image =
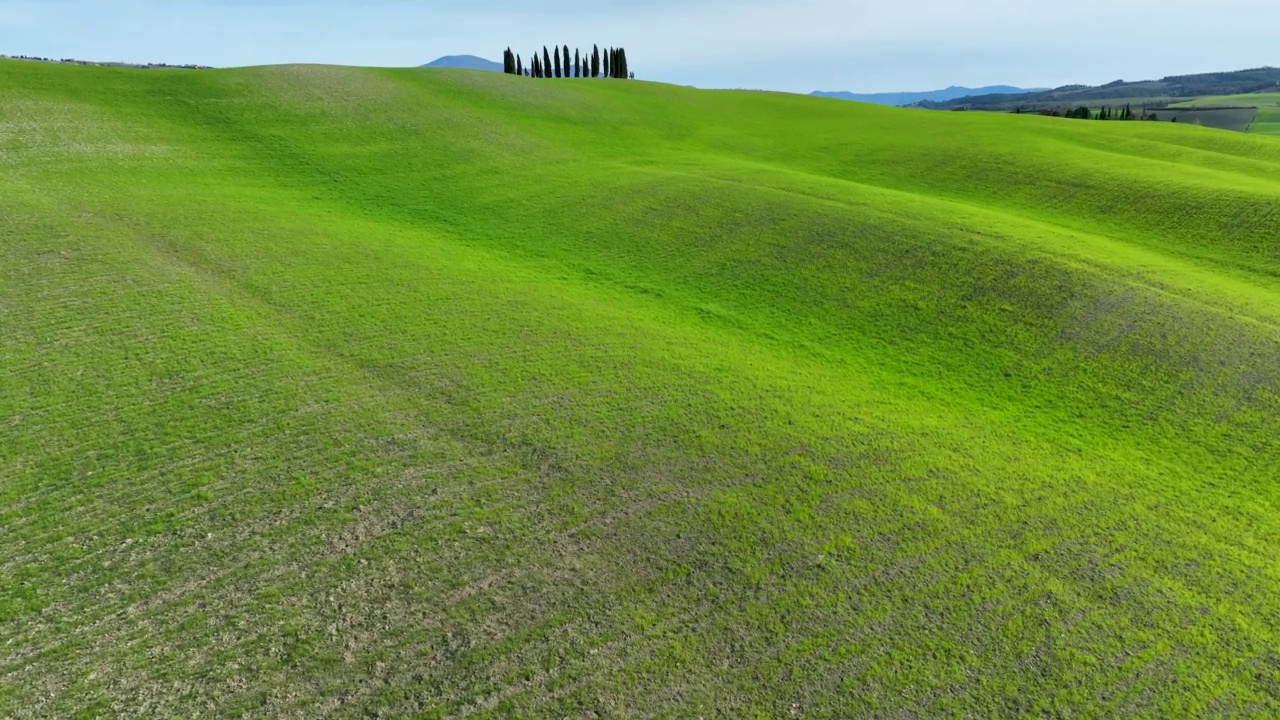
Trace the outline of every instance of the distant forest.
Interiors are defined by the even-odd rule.
[[[597,46],[593,46],[590,55],[575,48],[571,59],[569,48],[565,46],[556,46],[552,52],[545,45],[540,53],[534,52],[527,64],[522,56],[515,54],[509,47],[504,53],[504,73],[536,78],[580,78],[584,77],[595,78],[602,77],[620,79],[634,79],[634,73],[629,71],[625,48],[608,48],[603,54]]]
[[[1118,80],[1099,86],[1069,85],[1049,90],[1018,94],[992,94],[960,98],[943,102],[919,102],[915,106],[929,109],[950,110],[967,109],[976,110],[1038,112],[1045,110],[1056,111],[1061,115],[1081,106],[1096,108],[1102,105],[1119,106],[1129,104],[1155,109],[1186,98],[1237,95],[1264,92],[1280,92],[1280,68],[1264,67],[1230,72],[1219,72],[1165,77],[1159,80],[1128,81]]]

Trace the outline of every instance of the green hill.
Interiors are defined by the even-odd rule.
[[[1071,122],[1027,115],[925,113],[780,94],[696,91],[650,83],[530,79],[468,71],[282,67],[202,72],[116,70],[0,61],[0,716],[765,717],[1217,716],[1280,713],[1280,439],[1280,141],[1165,123]]]

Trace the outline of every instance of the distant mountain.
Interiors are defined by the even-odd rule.
[[[976,95],[1019,94],[1038,91],[1042,89],[1028,89],[999,85],[977,88],[952,86],[945,89],[925,92],[913,92],[858,94],[847,92],[813,92],[815,96],[857,101],[892,106],[909,105],[925,101],[939,103]]]
[[[944,101],[921,101],[919,106],[934,109],[962,109],[1004,111],[1019,109],[1026,111],[1073,108],[1081,105],[1095,107],[1111,103],[1148,107],[1162,107],[1170,103],[1204,96],[1224,96],[1280,91],[1280,68],[1263,67],[1245,70],[1164,77],[1159,80],[1126,81],[1118,80],[1100,86],[1070,85],[1016,95],[973,92],[972,96]]]
[[[467,69],[502,72],[504,68],[502,64],[479,57],[470,55],[444,56],[421,67],[428,68],[444,68]]]

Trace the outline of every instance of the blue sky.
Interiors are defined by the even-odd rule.
[[[865,92],[932,89],[949,85],[1097,83],[1280,64],[1280,0],[953,0],[789,0],[634,0],[628,3],[473,0],[0,0],[0,53],[146,62],[192,63],[225,66],[302,62],[395,66],[415,66],[447,54],[476,54],[498,60],[507,45],[524,54],[543,45],[589,46],[596,43],[626,46],[631,67],[641,78],[706,87],[742,87],[804,92],[821,89]]]

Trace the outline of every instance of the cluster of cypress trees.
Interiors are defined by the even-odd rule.
[[[602,54],[598,46],[594,46],[590,55],[575,49],[571,58],[568,46],[557,46],[554,51],[549,51],[545,45],[540,54],[535,50],[528,64],[509,48],[504,53],[504,72],[533,78],[604,77],[620,79],[634,79],[634,74],[629,71],[625,48],[609,48]]]

